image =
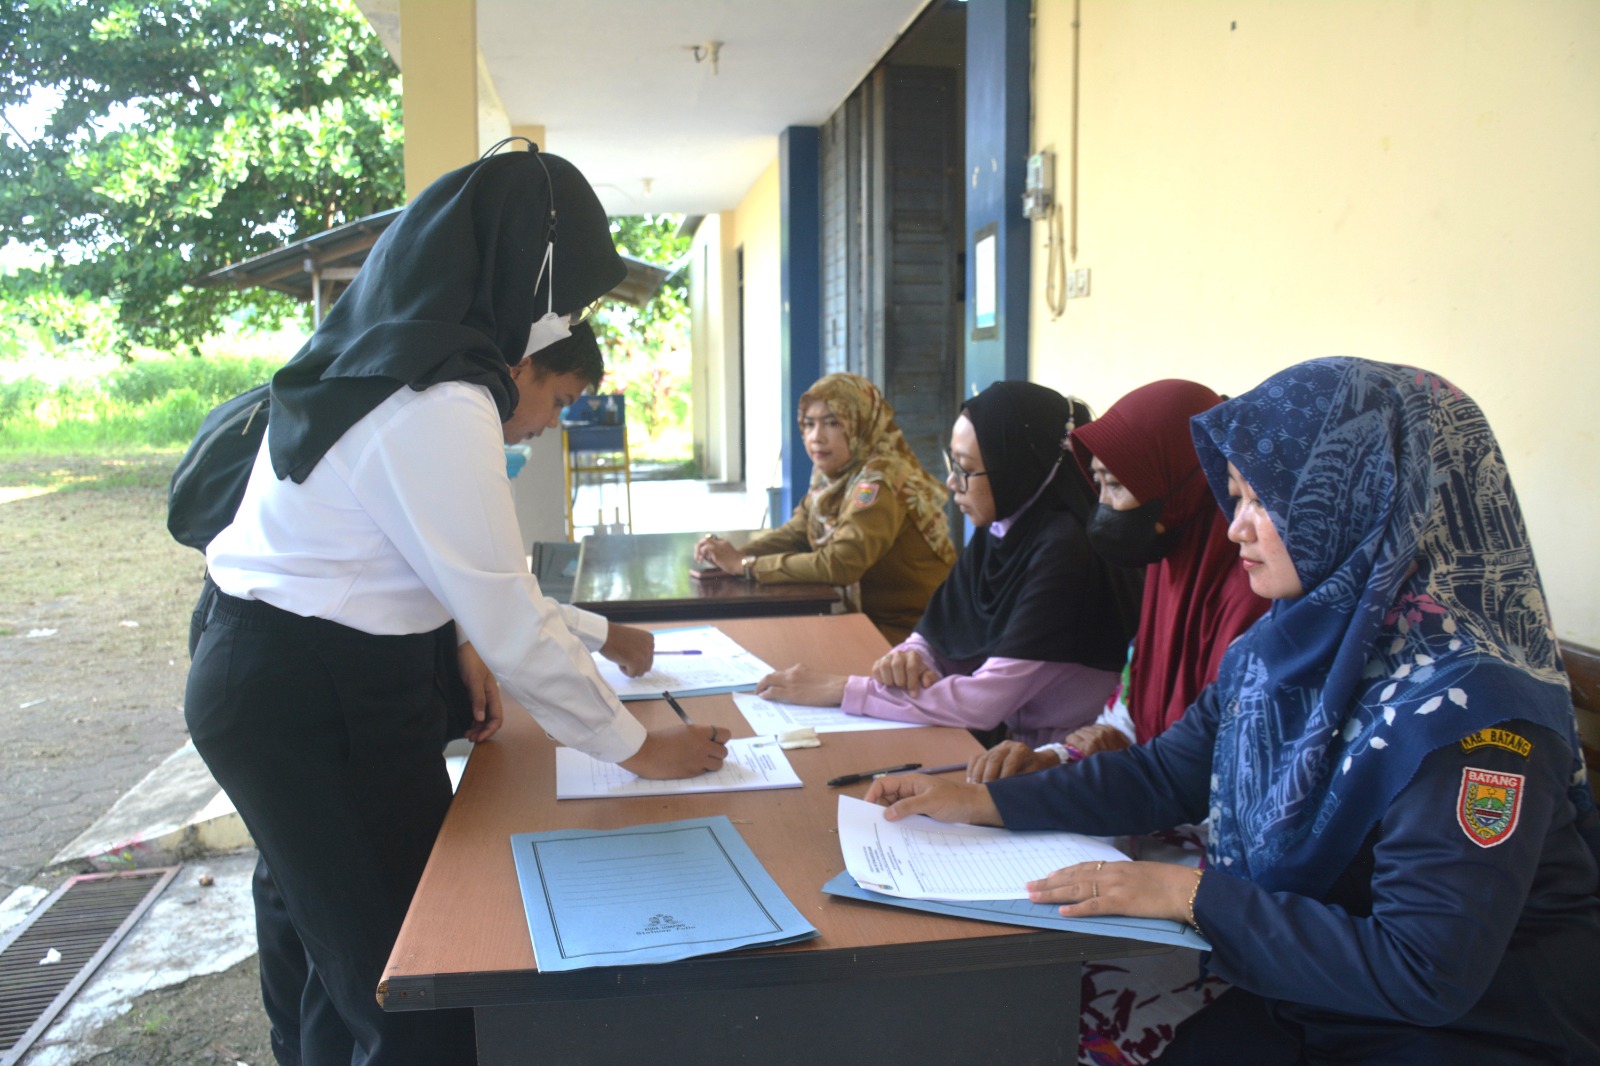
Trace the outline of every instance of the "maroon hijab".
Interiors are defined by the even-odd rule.
[[[1170,378],[1152,383],[1127,394],[1096,420],[1075,430],[1071,438],[1076,457],[1087,475],[1091,458],[1096,456],[1142,504],[1164,500],[1160,521],[1179,536],[1169,556],[1147,568],[1127,699],[1140,744],[1160,734],[1181,717],[1202,689],[1215,679],[1226,647],[1265,612],[1270,602],[1252,594],[1235,546],[1227,538],[1227,517],[1220,511],[1200,470],[1188,420],[1221,402],[1221,397],[1203,385]]]

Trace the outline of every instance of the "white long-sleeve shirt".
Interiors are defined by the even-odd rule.
[[[428,632],[453,619],[508,691],[556,740],[607,761],[622,761],[640,749],[646,732],[599,677],[589,653],[607,640],[607,620],[548,599],[528,570],[505,467],[502,432],[495,404],[482,386],[451,382],[418,392],[404,387],[347,430],[300,485],[274,476],[266,442],[260,450],[238,516],[207,548],[208,571],[221,590],[235,597],[260,600],[298,615],[327,619],[373,635]]]

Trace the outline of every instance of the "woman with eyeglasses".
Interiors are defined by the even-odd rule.
[[[786,525],[757,536],[740,547],[708,534],[696,547],[695,559],[759,584],[822,583],[845,588],[847,602],[867,615],[891,643],[904,639],[919,620],[931,594],[947,576],[956,556],[944,515],[945,492],[938,479],[923,468],[895,423],[893,410],[875,384],[856,374],[834,373],[821,378],[800,397],[799,417],[804,443],[814,465],[809,490]]]
[[[966,402],[954,424],[946,457],[955,502],[979,530],[930,602],[915,633],[876,663],[870,677],[835,676],[801,664],[768,676],[757,691],[770,699],[821,706],[840,706],[849,713],[916,723],[965,727],[983,736],[1005,726],[1009,734],[1030,745],[1056,741],[1095,718],[1115,685],[1138,616],[1140,573],[1105,563],[1091,548],[1086,532],[1095,494],[1067,450],[1069,433],[1092,418],[1085,404],[1029,382],[998,382]]]

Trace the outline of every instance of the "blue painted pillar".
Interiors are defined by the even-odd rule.
[[[968,0],[966,15],[966,280],[964,397],[998,380],[1026,380],[1029,366],[1030,223],[1022,214],[1021,202],[1028,152],[1030,31],[1029,0]],[[993,303],[980,321],[982,288],[994,293]],[[979,286],[984,272],[993,283]]]
[[[796,417],[798,399],[821,374],[821,291],[820,131],[817,127],[791,126],[781,132],[779,146],[781,238],[781,406],[783,430],[782,466],[785,513],[791,512],[808,487],[812,466],[801,438]]]

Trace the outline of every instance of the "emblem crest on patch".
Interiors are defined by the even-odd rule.
[[[863,509],[872,505],[875,501],[881,484],[877,482],[861,482],[855,487],[853,495],[853,503],[856,509]]]
[[[1525,775],[1501,773],[1468,767],[1464,770],[1456,811],[1460,827],[1473,842],[1484,848],[1495,846],[1508,840],[1517,827],[1525,780]]]

